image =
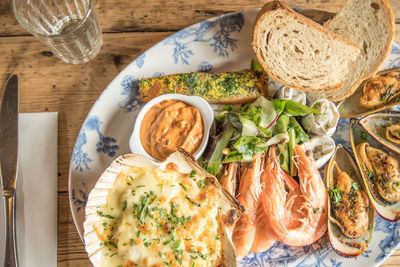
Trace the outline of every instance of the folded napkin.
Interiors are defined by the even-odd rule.
[[[25,114],[19,114],[19,132],[18,171],[16,197],[16,209],[17,243],[18,250],[19,266],[39,267],[57,266],[57,186],[58,182],[57,167],[57,113],[27,113]],[[0,266],[3,266],[4,256],[4,214],[3,199],[1,196],[0,201]]]

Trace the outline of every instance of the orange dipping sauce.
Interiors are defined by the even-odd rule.
[[[147,153],[154,158],[161,161],[165,160],[169,155],[181,148],[192,154],[198,150],[204,137],[204,129],[203,120],[200,111],[195,107],[178,100],[165,100],[156,104],[144,115],[140,129],[140,138],[142,145]]]

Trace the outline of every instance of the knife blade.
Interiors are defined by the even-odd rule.
[[[5,249],[4,266],[18,266],[15,232],[15,196],[17,169],[18,153],[18,85],[18,75],[11,75],[7,81],[3,95],[0,110],[0,163],[1,185],[4,200],[5,224]]]

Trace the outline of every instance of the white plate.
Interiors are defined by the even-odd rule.
[[[107,87],[97,100],[84,122],[77,138],[71,158],[69,174],[69,191],[71,210],[76,227],[81,237],[83,232],[84,210],[89,192],[96,182],[101,173],[107,168],[113,159],[122,154],[130,153],[128,143],[137,114],[143,104],[139,101],[137,83],[140,78],[195,71],[237,71],[249,68],[251,59],[255,57],[251,47],[251,35],[253,22],[259,9],[228,14],[198,23],[174,34],[152,47],[127,66]],[[374,235],[371,244],[364,254],[357,258],[349,259],[338,256],[330,247],[326,236],[314,244],[300,248],[290,247],[278,242],[268,251],[256,254],[250,254],[239,262],[244,266],[288,265],[293,266],[366,266],[377,265],[387,258],[398,246],[400,242],[399,228],[397,224],[386,222],[377,215]],[[340,119],[336,133],[333,137],[335,141],[349,148],[348,119]],[[400,67],[400,47],[393,42],[393,48],[383,68]],[[328,15],[322,11],[312,17],[317,20],[326,19]]]

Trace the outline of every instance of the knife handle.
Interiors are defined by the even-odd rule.
[[[15,190],[10,191],[3,191],[4,204],[5,214],[5,248],[4,267],[17,267],[18,263],[16,239],[15,231],[16,227],[15,222]]]

